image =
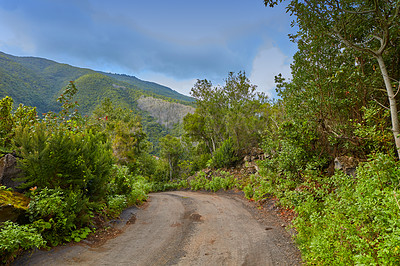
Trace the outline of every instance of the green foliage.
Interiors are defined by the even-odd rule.
[[[49,131],[45,123],[40,123],[35,126],[34,131],[30,128],[20,128],[16,133],[15,142],[20,148],[20,153],[23,159],[19,161],[21,169],[24,171],[26,180],[25,187],[33,186],[53,188],[59,187],[65,189],[71,189],[84,191],[90,198],[95,199],[102,197],[105,193],[104,189],[113,161],[110,145],[101,133],[89,130],[81,132],[73,133],[60,128],[53,131]]]
[[[152,189],[152,185],[147,178],[139,175],[135,175],[128,170],[130,169],[126,166],[122,166],[114,165],[110,181],[109,181],[107,190],[109,194],[107,197],[107,214],[112,217],[117,217],[121,212],[125,208],[130,205],[135,204],[139,204],[147,199],[147,195]]]
[[[169,135],[166,136],[160,139],[160,145],[162,158],[166,159],[168,163],[169,167],[169,177],[171,181],[178,172],[179,170],[178,167],[179,161],[183,156],[183,148],[180,139]]]
[[[37,114],[36,107],[34,107],[24,106],[23,104],[19,104],[19,106],[15,112],[13,117],[15,122],[15,125],[18,126],[24,127],[33,126],[37,121]]]
[[[297,204],[296,211],[300,214],[294,223],[299,233],[296,238],[304,255],[305,260],[311,263],[316,262],[322,262],[326,264],[343,264],[394,265],[400,263],[400,234],[399,211],[400,207],[398,202],[400,167],[391,157],[381,154],[376,154],[371,160],[357,169],[357,175],[355,179],[338,172],[330,179],[331,191],[336,193],[330,193],[326,190],[318,195],[304,191],[301,204]]]
[[[128,202],[131,204],[139,204],[146,200],[147,200],[147,195],[151,190],[151,184],[149,183],[147,178],[142,176],[135,176],[133,180],[132,186],[132,190],[130,192],[127,196]]]
[[[107,197],[107,212],[110,217],[118,217],[122,210],[126,208],[128,205],[127,199],[125,195],[112,195]]]
[[[152,182],[151,185],[151,191],[153,192],[166,191],[175,190],[186,189],[189,187],[189,183],[187,179],[183,179],[181,180],[177,180],[161,182]]]
[[[138,158],[149,150],[149,145],[146,140],[146,134],[143,132],[140,118],[131,110],[125,108],[117,107],[113,104],[109,98],[106,98],[102,103],[95,111],[92,120],[93,126],[96,130],[103,131],[112,141],[113,154],[117,159],[120,164],[128,165],[133,170],[138,167]]]
[[[393,135],[390,129],[389,118],[390,116],[389,111],[382,108],[372,103],[369,107],[362,107],[363,115],[363,120],[355,124],[355,129],[354,131],[355,135],[362,139],[363,143],[363,148],[368,152],[379,152],[392,153],[394,149],[392,141]]]
[[[39,229],[44,239],[51,245],[55,246],[65,241],[69,241],[77,236],[75,230],[84,227],[89,224],[92,213],[90,209],[90,205],[88,199],[80,192],[68,191],[70,192],[65,192],[59,189],[49,189],[45,188],[34,195],[28,209],[29,219],[33,226]],[[72,238],[73,233],[74,233],[74,237]]]
[[[190,180],[189,184],[191,189],[192,190],[196,191],[201,189],[210,190],[215,192],[221,189],[227,190],[232,189],[237,185],[237,182],[235,178],[227,172],[223,171],[216,171],[210,181],[208,178],[207,180],[206,173],[202,171],[200,171],[195,177],[194,179]]]
[[[206,177],[206,175],[204,172],[200,171],[195,177],[195,178],[189,181],[189,182],[191,189],[192,190],[196,191],[201,189],[205,189],[206,186],[209,181]]]
[[[210,81],[206,80],[198,80],[192,89],[191,94],[196,100],[197,107],[194,114],[188,114],[184,119],[184,130],[191,140],[205,145],[209,154],[213,154],[227,139],[231,138],[233,143],[235,153],[248,149],[257,145],[260,138],[261,131],[257,130],[263,126],[265,116],[261,115],[262,106],[266,101],[266,96],[261,93],[255,92],[255,86],[251,84],[243,71],[237,74],[229,73],[224,87],[214,87]]]
[[[218,172],[219,176],[213,176],[210,182],[205,185],[205,189],[207,190],[211,190],[215,192],[216,192],[222,189],[224,190],[228,190],[233,189],[236,185],[236,181],[233,176],[226,172],[222,171]]]
[[[219,168],[228,167],[232,165],[237,159],[235,156],[234,144],[231,138],[227,138],[222,144],[219,148],[215,151],[211,160],[211,166],[215,168]]]
[[[14,122],[11,114],[13,103],[13,99],[7,96],[6,97],[0,100],[0,147],[4,147],[9,145],[11,141],[12,134],[12,130],[14,126]]]
[[[93,232],[91,228],[87,227],[83,227],[76,230],[72,231],[70,236],[65,238],[68,241],[72,241],[79,242],[84,239],[92,232]]]
[[[278,129],[271,133],[267,133],[264,138],[263,145],[264,152],[269,155],[269,158],[261,163],[262,169],[270,175],[274,176],[279,175],[279,176],[292,181],[301,182],[303,177],[302,176],[303,171],[310,169],[320,170],[327,166],[329,156],[326,152],[320,145],[320,136],[313,126],[313,124],[302,121],[293,121],[289,122],[283,122],[279,125]]]
[[[78,91],[77,87],[75,86],[74,82],[70,81],[69,83],[62,94],[57,98],[57,102],[61,103],[62,105],[61,110],[59,114],[59,118],[61,123],[70,123],[77,119],[79,119],[79,114],[77,109],[76,109],[79,105],[78,106],[78,102],[73,99]]]
[[[10,221],[7,221],[0,225],[0,252],[1,262],[4,263],[8,262],[11,259],[16,256],[18,251],[23,250],[34,248],[40,248],[46,246],[46,241],[42,237],[38,231],[30,225],[19,225]]]

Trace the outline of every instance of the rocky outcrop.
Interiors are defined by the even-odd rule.
[[[13,189],[18,191],[17,187],[22,184],[22,181],[18,181],[17,179],[21,177],[22,177],[22,172],[17,166],[17,159],[11,154],[6,154],[5,156],[0,159],[0,184],[9,188],[13,188]]]
[[[356,169],[359,163],[359,160],[356,158],[348,156],[339,156],[341,157],[336,157],[334,160],[334,169],[337,170],[341,170],[345,173],[350,176],[356,176]]]
[[[254,174],[260,171],[257,163],[259,161],[265,160],[266,158],[266,156],[262,150],[258,148],[254,148],[248,152],[244,157],[243,160],[242,171],[244,171],[248,174]]]
[[[195,108],[185,105],[178,103],[170,102],[163,100],[151,97],[142,97],[137,100],[138,107],[142,110],[148,112],[151,116],[155,118],[158,123],[168,128],[172,128],[176,123],[182,123],[184,117],[189,113],[194,113]]]
[[[245,154],[243,158],[243,161],[246,162],[253,162],[259,160],[265,160],[267,156],[266,156],[262,150],[262,149],[257,148],[253,148]]]
[[[0,189],[0,223],[9,220],[14,221],[20,221],[24,219],[24,215],[27,209],[30,200],[22,194],[17,192],[8,191],[4,189]]]

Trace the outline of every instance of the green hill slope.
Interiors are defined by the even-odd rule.
[[[59,111],[60,105],[56,100],[70,81],[74,81],[78,91],[76,98],[79,104],[79,111],[84,115],[90,115],[95,108],[107,97],[117,106],[131,109],[142,116],[143,126],[153,132],[160,132],[164,135],[168,133],[168,129],[163,125],[163,119],[155,115],[163,111],[153,112],[148,107],[140,109],[138,104],[138,100],[144,97],[154,101],[177,102],[182,105],[194,105],[194,99],[190,97],[183,95],[167,87],[152,82],[144,81],[132,76],[100,72],[89,69],[81,68],[59,63],[46,59],[34,57],[19,57],[10,55],[0,52],[0,99],[6,96],[12,97],[16,106],[20,103],[27,105],[37,107],[38,113],[44,113],[50,111]],[[148,132],[150,139],[156,140],[158,136],[152,136],[153,133]],[[168,106],[168,103],[162,106]]]
[[[59,107],[56,100],[62,90],[71,80],[75,81],[79,91],[78,96],[81,112],[87,114],[94,109],[96,105],[100,103],[103,98],[108,97],[114,102],[122,106],[129,108],[134,108],[136,100],[141,96],[151,96],[157,98],[161,98],[168,101],[178,101],[181,103],[189,105],[193,103],[193,98],[181,94],[167,87],[151,82],[144,81],[132,76],[99,72],[93,70],[75,67],[46,59],[34,57],[19,57],[10,55],[0,52],[0,97],[10,96],[14,99],[16,103],[23,103],[26,105],[36,106],[40,112],[57,111]]]

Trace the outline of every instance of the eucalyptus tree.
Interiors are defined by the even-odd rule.
[[[400,159],[400,137],[399,139],[400,129],[397,106],[395,89],[400,90],[399,80],[400,76],[398,66],[399,60],[400,24],[399,19],[400,1],[393,0],[290,0],[287,9],[289,12],[296,17],[295,21],[300,31],[304,31],[311,36],[317,38],[324,38],[336,41],[342,44],[337,48],[342,51],[348,49],[353,51],[354,55],[361,55],[361,59],[367,58],[372,58],[376,60],[382,78],[381,87],[385,88],[387,98],[390,108],[392,128],[393,134],[398,155]],[[264,0],[264,5],[273,7],[283,0]],[[388,70],[388,64],[393,67]],[[372,66],[374,70],[376,66]]]

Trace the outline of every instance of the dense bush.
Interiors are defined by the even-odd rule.
[[[200,171],[196,176],[194,179],[190,180],[189,184],[191,189],[195,191],[203,189],[208,190],[214,191],[215,192],[221,189],[227,190],[232,189],[237,185],[237,180],[231,175],[227,172],[223,171],[216,171],[211,179],[211,180],[207,179],[206,174],[202,171]]]
[[[296,239],[304,255],[304,259],[311,264],[338,265],[396,265],[400,263],[400,215],[399,194],[400,170],[399,163],[394,161],[391,157],[383,154],[377,154],[368,161],[358,168],[356,179],[339,172],[323,184],[312,187],[305,187],[297,193],[298,201],[295,208],[298,216],[293,223],[298,232]]]
[[[128,206],[127,197],[124,195],[111,195],[107,197],[107,212],[110,217],[118,217],[121,212]]]
[[[46,245],[46,241],[42,237],[38,230],[30,225],[19,225],[10,221],[7,221],[0,225],[0,256],[1,260],[0,262],[5,263],[13,257],[16,256],[18,251],[38,247],[43,247]]]
[[[124,208],[130,205],[135,204],[139,204],[147,199],[147,195],[152,189],[152,185],[147,178],[139,175],[135,175],[130,172],[128,167],[124,166],[114,165],[112,169],[112,174],[110,179],[107,185],[108,196],[107,197],[107,212],[109,216],[114,217],[118,216]]]
[[[105,185],[113,163],[113,159],[110,145],[104,135],[100,133],[87,130],[80,132],[71,132],[62,127],[51,130],[46,126],[46,123],[38,123],[33,129],[25,127],[16,129],[15,143],[19,148],[20,155],[23,159],[19,161],[21,169],[24,171],[26,180],[25,187],[36,186],[40,188],[52,188],[71,189],[77,191],[83,191],[90,199],[97,200],[105,195]]]
[[[221,145],[214,153],[209,166],[219,169],[219,168],[228,167],[232,165],[237,159],[235,156],[235,153],[234,144],[231,138],[226,139]]]
[[[41,233],[43,237],[49,244],[54,246],[66,241],[70,241],[72,234],[78,229],[84,228],[90,224],[90,220],[93,214],[90,208],[89,200],[80,192],[68,191],[64,191],[60,189],[49,189],[45,188],[33,196],[28,209],[29,220]]]

